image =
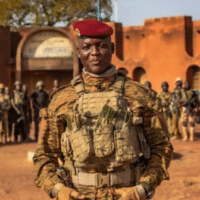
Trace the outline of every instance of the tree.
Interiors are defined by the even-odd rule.
[[[97,0],[0,0],[0,25],[10,26],[13,30],[20,26],[68,26],[75,21],[79,19],[96,18],[97,6]],[[112,13],[112,7],[111,0],[101,0],[102,12],[102,21],[109,21]]]

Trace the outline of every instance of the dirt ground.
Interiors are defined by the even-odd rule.
[[[180,140],[172,141],[174,148],[174,155],[169,170],[170,176],[170,180],[161,182],[163,183],[157,188],[156,193],[153,198],[153,200],[180,200],[184,199],[195,200],[200,200],[200,132],[200,127],[196,127],[196,140],[193,142],[184,142]],[[37,148],[37,144],[33,142],[28,143],[19,144],[1,145],[0,148],[0,200],[46,200],[50,199],[45,192],[37,188],[33,183],[34,178],[35,174],[33,164],[27,160],[27,155],[29,151],[33,151]]]

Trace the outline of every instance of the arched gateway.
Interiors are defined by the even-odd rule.
[[[21,40],[17,50],[16,67],[16,80],[21,80],[23,84],[27,84],[30,90],[35,90],[35,85],[38,80],[42,80],[45,82],[47,90],[51,90],[54,79],[58,79],[61,85],[68,84],[73,77],[73,76],[79,74],[78,58],[77,56],[75,44],[67,33],[61,29],[57,28],[37,28],[32,30],[25,36]]]
[[[192,88],[200,90],[200,69],[197,65],[193,65],[191,66],[187,69],[187,71],[186,78],[189,82]]]

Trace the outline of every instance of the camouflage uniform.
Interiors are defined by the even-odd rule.
[[[186,98],[185,95],[184,89],[174,89],[172,92],[172,98],[173,106],[171,107],[173,107],[172,111],[173,109],[172,116],[172,128],[174,135],[175,138],[180,138],[181,136],[181,134],[179,128],[179,118],[181,114],[181,108],[183,101],[184,98]]]
[[[33,109],[34,113],[34,117],[33,120],[34,118],[35,130],[35,140],[38,141],[38,137],[39,127],[40,120],[39,113],[42,108],[44,108],[48,107],[49,100],[49,96],[47,92],[42,89],[41,90],[37,90],[32,93],[30,97],[31,97],[32,101]],[[42,81],[38,81],[36,85],[36,88],[40,87],[44,87],[44,83]]]
[[[43,189],[51,196],[52,188],[58,183],[64,183],[56,174],[56,169],[59,165],[58,160],[62,161],[66,167],[70,169],[73,168],[73,163],[69,156],[64,158],[63,152],[67,149],[61,149],[61,136],[65,131],[67,124],[70,126],[70,120],[67,115],[72,112],[78,96],[73,86],[69,85],[60,89],[55,93],[54,93],[50,104],[48,108],[41,111],[41,125],[39,135],[39,146],[35,153],[33,160],[36,168],[37,175],[35,179],[35,184]],[[169,166],[172,154],[172,147],[166,134],[166,130],[162,127],[162,114],[155,109],[156,104],[152,104],[149,92],[146,88],[128,78],[126,78],[124,89],[124,97],[128,103],[134,115],[139,117],[143,116],[143,128],[147,143],[151,148],[151,156],[145,169],[139,179],[140,183],[144,183],[145,189],[154,189],[160,184],[163,179],[168,179],[169,177],[167,170]],[[86,93],[94,93],[98,90],[96,86],[101,85],[101,91],[114,91],[112,86],[115,81],[116,76],[113,76],[105,78],[92,77],[83,73],[82,77],[84,84],[84,89]],[[90,199],[117,199],[117,197],[113,197],[110,187],[103,187],[97,188],[93,186],[76,186],[73,187]],[[95,165],[92,169],[88,168],[89,173],[92,170],[104,173],[107,164],[101,166],[96,163],[97,158],[93,157],[89,161],[90,165]],[[106,162],[106,157],[101,160]],[[133,171],[137,168],[133,167]]]
[[[162,109],[164,116],[167,122],[168,128],[168,132],[169,130],[170,135],[173,135],[172,130],[172,119],[171,106],[170,106],[172,99],[171,94],[170,92],[166,92],[162,91],[159,95],[160,99],[161,99]]]
[[[195,120],[195,115],[197,110],[198,102],[198,97],[193,89],[188,89],[190,90],[185,90],[185,99],[183,99],[184,102],[182,107],[181,110],[181,118],[183,134],[183,139],[185,142],[188,138],[187,129],[188,121],[190,125],[190,132],[189,130],[190,136],[190,140],[192,141],[194,140],[194,136]]]
[[[21,90],[14,90],[10,97],[12,104],[13,107],[15,112],[13,114],[15,128],[14,129],[14,139],[16,143],[18,140],[18,136],[20,136],[20,140],[21,142],[25,141],[26,137],[25,130],[25,101],[24,96],[25,98],[24,92]],[[16,112],[16,107],[20,112],[20,114]]]
[[[1,116],[0,123],[0,143],[3,142],[5,143],[10,141],[8,125],[8,111],[10,108],[10,99],[6,97],[4,93],[0,93],[0,108],[1,106],[0,110],[1,110],[0,116],[1,114],[0,118]]]

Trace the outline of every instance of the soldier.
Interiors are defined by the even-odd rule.
[[[32,102],[34,113],[35,132],[35,141],[38,141],[39,123],[40,121],[39,113],[42,108],[47,108],[48,106],[49,100],[49,96],[47,92],[45,91],[44,90],[44,82],[42,81],[38,81],[36,84],[36,91],[34,91],[31,95]]]
[[[157,96],[157,92],[156,91],[152,89],[152,85],[150,81],[146,81],[144,84],[144,86],[145,86],[151,91],[151,95],[152,101],[156,101],[155,100]]]
[[[183,106],[183,98],[185,97],[185,93],[182,87],[183,82],[181,78],[182,77],[177,77],[175,82],[176,86],[174,90],[172,92],[172,128],[174,135],[172,138],[173,139],[177,139],[181,138],[181,134],[179,130],[179,120],[181,109],[182,104]]]
[[[5,96],[4,91],[4,84],[0,83],[0,143],[5,143],[10,142],[9,132],[8,127],[8,111],[10,108],[10,99]]]
[[[24,93],[22,90],[22,85],[20,81],[16,81],[14,85],[15,87],[15,89],[11,95],[11,104],[15,112],[13,113],[14,123],[15,128],[14,129],[14,141],[17,142],[18,142],[18,136],[20,136],[20,140],[21,142],[25,141],[26,137],[25,132],[25,104]]]
[[[171,107],[170,107],[172,99],[171,94],[168,89],[169,87],[168,82],[162,82],[161,87],[162,87],[162,91],[159,95],[159,96],[161,100],[162,110],[164,115],[167,122],[169,132],[171,136],[173,135],[171,126],[172,124],[172,118]]]
[[[184,86],[185,95],[186,99],[183,99],[184,102],[183,103],[181,115],[182,128],[183,132],[183,141],[185,141],[188,139],[187,126],[189,121],[190,127],[189,131],[190,137],[190,141],[192,141],[194,140],[194,136],[195,120],[195,114],[197,110],[197,108],[199,103],[198,96],[195,91],[194,89],[190,88],[189,82],[187,81],[185,81],[185,88]]]
[[[8,126],[9,134],[8,141],[11,142],[12,133],[13,129],[13,125],[14,121],[13,116],[14,111],[12,106],[10,106],[10,109],[8,111]],[[7,99],[9,99],[10,102],[10,90],[8,86],[5,86],[5,90],[4,91],[6,100]]]
[[[150,91],[150,99],[152,104],[154,104],[155,108],[156,109],[160,111],[162,111],[161,101],[159,97],[160,96],[158,96],[156,91],[152,89],[152,85],[150,81],[146,81],[144,84],[144,86],[148,88]]]
[[[39,146],[35,153],[33,160],[36,168],[37,174],[35,180],[35,184],[39,187],[43,188],[51,197],[55,197],[59,200],[76,199],[131,199],[135,200],[144,199],[149,199],[153,196],[155,188],[160,184],[163,179],[168,179],[169,177],[167,170],[172,156],[172,147],[166,134],[167,130],[163,129],[162,113],[157,112],[152,106],[149,91],[143,86],[133,81],[123,73],[117,72],[115,66],[111,64],[111,58],[114,51],[114,45],[111,41],[111,36],[113,29],[105,23],[95,20],[85,20],[74,23],[74,28],[78,36],[78,55],[84,67],[82,74],[74,78],[70,85],[61,88],[52,95],[51,103],[48,108],[41,111],[41,117],[42,117],[40,133]],[[63,168],[58,168],[59,164],[57,159],[61,159],[63,163]]]
[[[29,141],[30,139],[29,132],[30,134],[30,125],[32,121],[32,116],[30,104],[30,100],[28,94],[28,89],[27,85],[23,85],[22,89],[24,93],[24,99],[25,103],[24,101],[25,111],[25,130],[26,140]]]
[[[53,83],[53,84],[52,92],[56,92],[54,91],[58,90],[59,86],[59,82],[56,78]]]

